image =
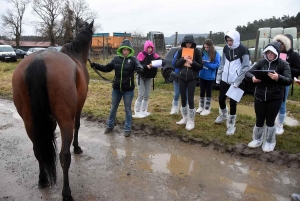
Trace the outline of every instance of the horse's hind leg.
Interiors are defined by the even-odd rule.
[[[49,183],[46,172],[45,171],[44,164],[42,162],[41,158],[41,154],[36,151],[34,146],[33,148],[34,154],[37,160],[38,160],[39,166],[39,171],[40,169],[39,176],[38,187],[41,188],[43,188],[49,186]]]
[[[78,134],[80,126],[80,119],[81,111],[79,112],[77,112],[75,119],[74,133],[74,137],[73,142],[74,152],[75,154],[79,154],[83,152],[79,145],[78,144]]]
[[[62,143],[60,155],[60,160],[61,166],[63,170],[63,188],[62,192],[63,200],[70,201],[74,200],[73,199],[71,195],[71,192],[69,184],[69,169],[71,161],[70,147],[71,145],[73,134],[73,129],[71,124],[68,128],[61,128]]]

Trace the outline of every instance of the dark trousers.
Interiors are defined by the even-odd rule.
[[[180,79],[178,79],[179,86],[181,98],[181,101],[182,107],[186,107],[187,103],[187,99],[188,99],[189,109],[194,109],[194,97],[196,85],[196,80],[185,81]],[[187,94],[186,92],[187,90]]]
[[[266,101],[263,101],[257,98],[255,98],[254,105],[256,116],[256,126],[259,127],[263,127],[265,120],[268,127],[273,127],[274,125],[275,120],[280,108],[282,101],[282,99],[278,99]]]
[[[214,80],[205,80],[201,78],[200,79],[200,97],[205,97],[206,94],[206,97],[212,97],[212,91]]]
[[[226,98],[227,98],[226,94],[231,85],[223,81],[221,81],[220,84],[219,102],[219,105],[221,109],[225,109],[226,107]],[[234,100],[230,98],[230,115],[234,115],[236,114],[236,110],[237,102]],[[239,87],[240,89],[244,90],[244,83],[241,83]]]

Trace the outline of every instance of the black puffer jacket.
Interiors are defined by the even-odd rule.
[[[125,39],[120,46],[117,51],[118,55],[113,58],[107,65],[96,64],[95,67],[98,70],[104,72],[110,72],[115,69],[115,76],[113,82],[113,89],[123,91],[129,91],[134,90],[135,86],[134,81],[134,74],[137,68],[138,67],[143,68],[139,61],[133,56],[134,54],[134,49],[133,49],[130,41]],[[131,50],[128,56],[126,57],[123,56],[122,51],[123,48],[127,48]]]
[[[261,80],[261,82],[257,83],[256,82],[255,94],[254,92],[255,97],[261,100],[266,101],[276,99],[282,99],[284,96],[284,86],[289,86],[293,81],[291,77],[291,71],[288,63],[279,58],[280,50],[280,43],[276,42],[273,42],[268,45],[265,47],[272,46],[276,49],[277,53],[277,55],[276,59],[270,62],[269,61],[266,56],[266,53],[264,53],[264,58],[262,59],[249,70],[246,74],[246,79],[253,81],[252,80],[254,70],[274,70],[279,76],[278,80],[277,81],[270,79],[272,78],[266,77],[267,78]]]
[[[300,76],[300,58],[298,53],[294,51],[293,44],[293,39],[292,35],[288,34],[284,35],[278,34],[280,35],[276,35],[273,40],[282,42],[285,46],[286,48],[287,60],[285,60],[289,63],[291,70],[291,74],[292,78]]]
[[[189,81],[194,79],[198,79],[199,71],[203,68],[201,52],[200,51],[196,46],[195,40],[193,36],[194,35],[186,35],[183,39],[182,44],[181,42],[181,47],[186,47],[186,43],[192,43],[192,48],[194,48],[193,63],[192,61],[191,68],[185,67],[184,65],[186,61],[182,56],[182,48],[179,49],[175,63],[175,68],[179,68],[179,79],[186,80],[184,81]]]

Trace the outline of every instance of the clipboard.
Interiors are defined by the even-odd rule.
[[[262,80],[271,79],[268,75],[269,72],[273,73],[275,71],[273,70],[255,70],[251,73],[256,77],[254,78]]]
[[[189,56],[191,57],[191,60],[193,60],[194,50],[193,48],[182,48],[182,57]]]

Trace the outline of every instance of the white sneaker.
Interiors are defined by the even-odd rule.
[[[209,110],[204,109],[200,114],[201,116],[205,116],[210,114],[210,110],[208,109]]]
[[[283,124],[280,124],[276,126],[276,135],[282,135],[284,133]]]
[[[202,106],[201,108],[200,106],[196,111],[196,113],[201,113],[203,110]]]
[[[276,145],[276,143],[271,143],[265,142],[265,144],[263,144],[262,148],[263,152],[272,152],[274,149]]]
[[[187,123],[187,117],[183,117],[179,122],[175,122],[177,123],[175,124],[182,125]]]

